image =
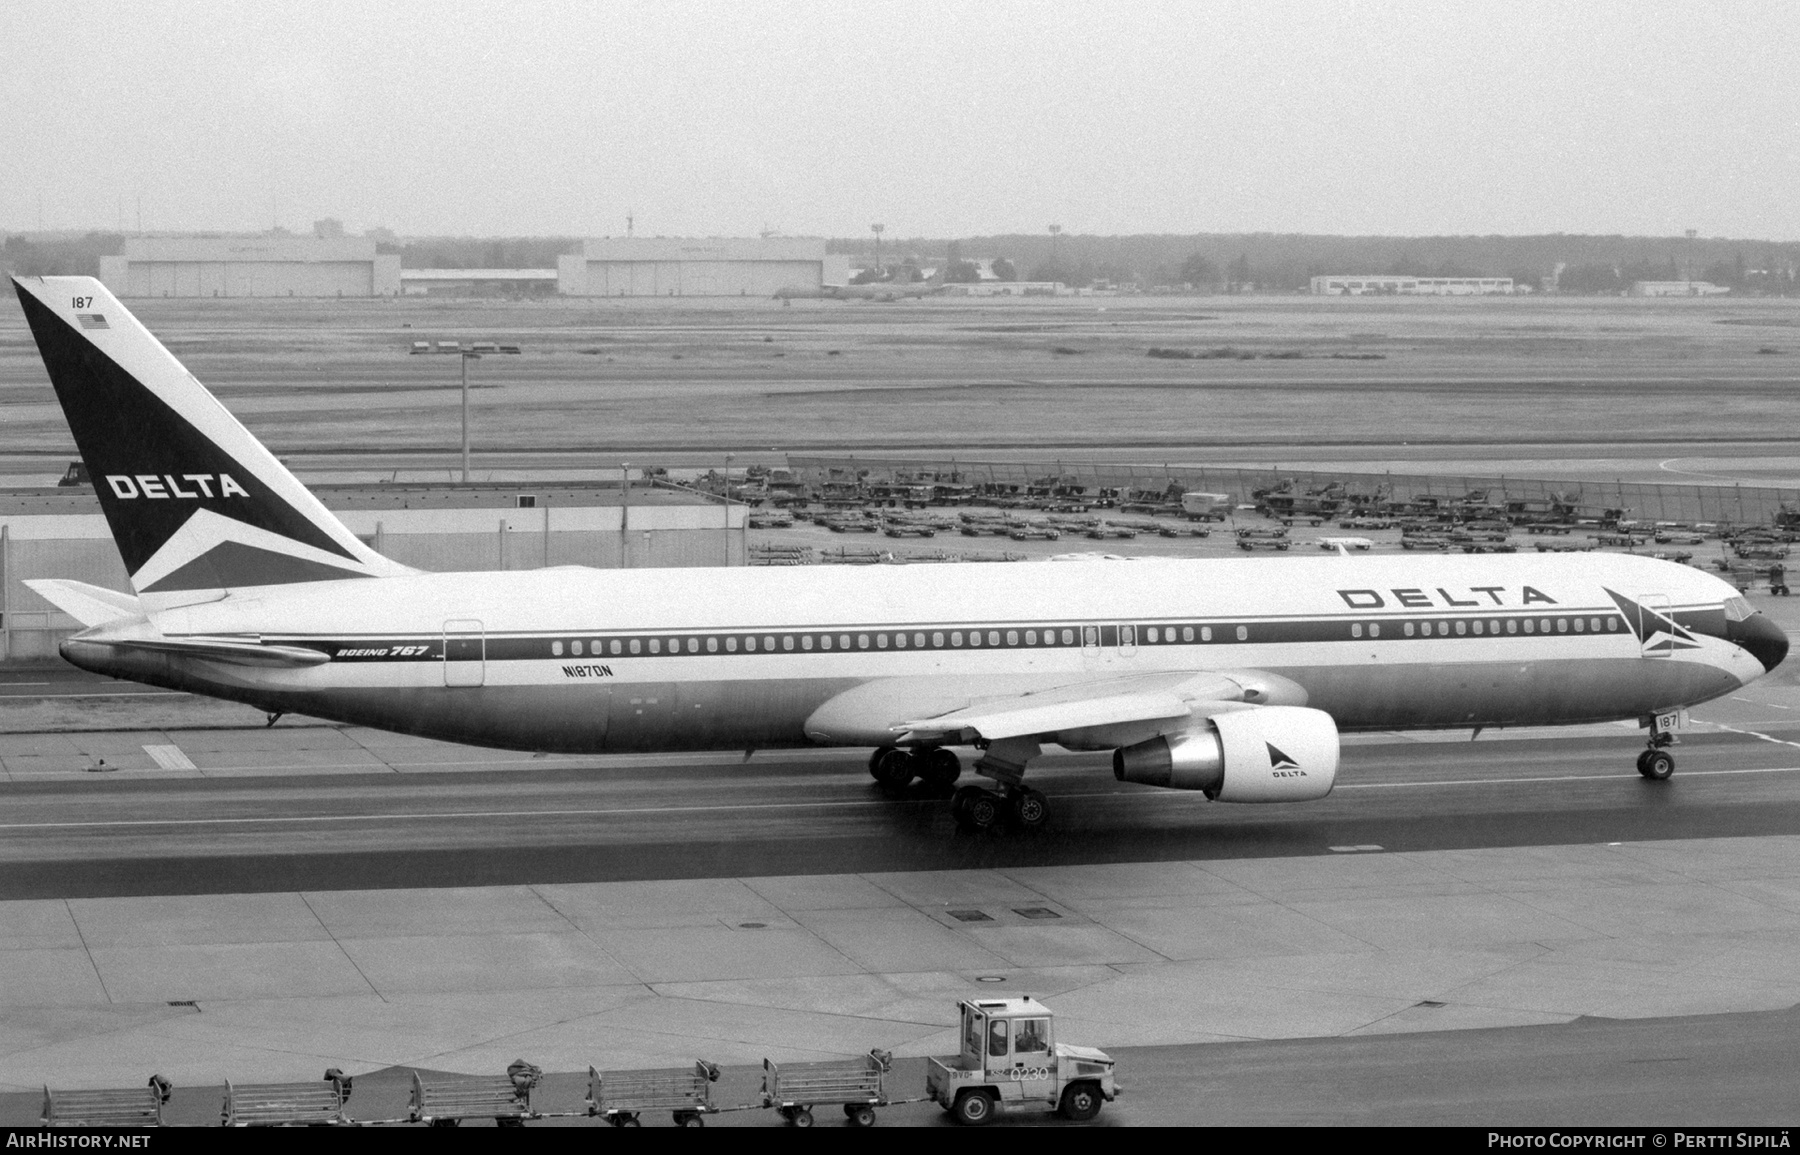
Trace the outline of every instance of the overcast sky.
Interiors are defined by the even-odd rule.
[[[1041,232],[1053,221],[1070,233],[1265,231],[1376,234],[1577,232],[1800,239],[1800,4],[1677,0],[1397,3],[1102,0],[587,3],[216,3],[209,0],[0,0],[0,229],[135,226],[140,196],[146,229],[246,230],[338,217],[353,231],[380,224],[405,234],[618,235],[633,210],[639,235],[865,234],[878,221],[895,237]]]

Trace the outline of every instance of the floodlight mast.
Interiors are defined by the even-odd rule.
[[[881,223],[875,223],[870,226],[875,238],[875,280],[881,280],[883,271],[880,258],[880,244],[881,236],[885,229],[885,225]]]
[[[470,481],[470,434],[469,411],[469,387],[468,366],[470,361],[481,359],[479,354],[466,350],[461,352],[461,483],[467,485]]]

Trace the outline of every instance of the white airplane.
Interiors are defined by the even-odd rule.
[[[1635,556],[1582,554],[1097,561],[982,566],[621,571],[563,567],[524,572],[422,574],[378,555],[349,532],[98,282],[88,277],[15,278],[19,298],[131,578],[130,595],[64,579],[28,583],[86,627],[61,645],[64,658],[89,671],[285,711],[489,747],[565,752],[875,746],[869,768],[881,784],[950,786],[962,771],[954,746],[980,749],[974,769],[996,785],[956,790],[951,809],[964,826],[1044,823],[1048,804],[1023,778],[1043,745],[1111,751],[1119,780],[1204,792],[1216,801],[1267,802],[1320,799],[1334,786],[1341,731],[1530,726],[1638,719],[1651,733],[1637,769],[1654,780],[1673,772],[1672,734],[1682,708],[1735,691],[1784,660],[1788,638],[1725,583],[1692,568]]]

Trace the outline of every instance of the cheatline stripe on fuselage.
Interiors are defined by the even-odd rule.
[[[450,628],[449,635],[483,638],[483,657],[490,661],[537,660],[582,656],[650,659],[660,657],[833,655],[849,651],[1074,650],[1128,645],[1146,649],[1306,643],[1350,643],[1496,639],[1564,641],[1589,634],[1631,636],[1630,624],[1615,609],[1558,607],[1557,613],[1486,612],[1474,614],[1370,615],[1303,619],[1144,620],[1122,623],[1017,621],[895,624],[700,630],[568,630],[492,633]],[[266,643],[315,648],[341,661],[433,661],[442,659],[443,633],[405,637],[292,634],[262,635]],[[1723,637],[1725,617],[1719,606],[1665,613],[1678,624],[1697,633]]]

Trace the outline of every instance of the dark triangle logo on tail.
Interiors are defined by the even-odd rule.
[[[1668,616],[1609,589],[1604,590],[1619,608],[1626,622],[1646,652],[1670,652],[1699,648],[1699,644],[1692,634]]]
[[[1299,765],[1283,752],[1269,743],[1265,742],[1269,757],[1272,770],[1291,769],[1298,769]]]
[[[355,563],[353,555],[99,348],[19,285],[18,295],[82,457],[94,479],[96,493],[129,573],[135,574],[202,509]],[[210,559],[213,567],[241,572],[254,567],[266,581],[302,581],[363,575],[310,563],[284,576],[271,555],[248,567],[241,556]],[[98,313],[99,323],[82,318],[88,328],[110,327]],[[179,585],[197,578],[192,572]]]

